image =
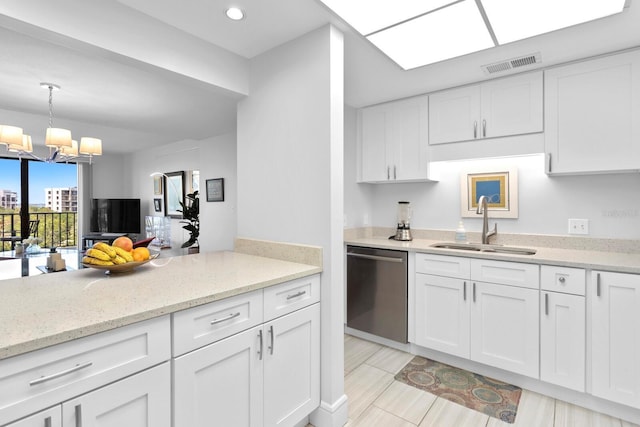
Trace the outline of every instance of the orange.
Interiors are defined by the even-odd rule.
[[[133,261],[141,261],[148,260],[150,256],[150,254],[149,250],[145,247],[139,247],[132,250]]]
[[[133,243],[131,239],[125,236],[122,236],[117,238],[113,241],[112,246],[114,246],[119,247],[128,252],[131,252],[133,248]]]

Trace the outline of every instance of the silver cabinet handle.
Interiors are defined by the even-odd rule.
[[[463,300],[466,301],[467,297],[467,284],[465,280],[463,283]]]
[[[397,258],[387,257],[372,255],[363,254],[348,252],[347,255],[348,256],[373,260],[380,261],[384,261],[397,263],[401,263],[403,262],[402,258]]]
[[[552,172],[552,155],[551,153],[547,153],[545,157],[545,167],[547,174],[551,174]]]
[[[227,316],[223,318],[211,320],[210,325],[213,325],[221,323],[235,318],[240,316],[241,313],[239,312],[235,312],[237,313],[231,313]]]
[[[82,364],[79,364],[73,367],[57,373],[50,375],[41,377],[31,381],[29,383],[30,386],[34,386],[54,379],[58,378],[86,368],[92,366],[92,362],[87,362]]]
[[[474,121],[473,127],[473,131],[474,139],[477,138],[477,121]]]
[[[485,137],[486,137],[486,119],[483,119],[482,124],[482,136]]]
[[[545,315],[549,316],[549,294],[547,293],[545,293]]]
[[[44,421],[44,427],[52,427],[52,421],[50,416],[48,417],[46,417]]]
[[[391,167],[387,166],[387,180],[390,180],[390,168]]]
[[[81,405],[79,404],[75,406],[75,417],[76,427],[82,427],[83,422],[82,421],[82,412]]]
[[[394,164],[393,173],[393,179],[396,180],[397,178],[396,167]]]
[[[473,293],[472,295],[474,304],[476,301],[476,284],[474,281],[473,286]]]
[[[273,355],[274,349],[274,333],[273,326],[272,324],[269,328],[270,338],[270,347],[269,345],[270,354]]]
[[[258,333],[259,341],[259,351],[258,349],[259,360],[262,360],[263,356],[263,333],[261,328]]]
[[[285,298],[288,300],[292,300],[290,299],[296,298],[305,294],[307,293],[305,292],[307,291],[303,290],[298,292],[297,293],[292,295],[289,295]]]
[[[560,276],[558,279],[558,281],[562,284],[564,284],[566,280],[564,276]]]
[[[601,286],[600,273],[597,273],[596,276],[596,296],[599,297],[601,296]]]

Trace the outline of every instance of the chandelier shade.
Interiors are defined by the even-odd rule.
[[[60,86],[52,83],[41,83],[40,86],[49,90],[49,125],[46,130],[45,141],[45,146],[49,148],[49,156],[45,158],[38,157],[33,152],[32,137],[23,133],[23,129],[19,127],[7,125],[0,125],[0,144],[4,144],[9,152],[16,152],[18,156],[27,155],[33,159],[49,163],[58,162],[67,162],[78,158],[84,156],[88,157],[90,165],[93,156],[102,155],[102,143],[101,139],[90,137],[82,137],[79,145],[77,141],[72,139],[72,135],[70,130],[53,127],[53,90],[60,90]]]

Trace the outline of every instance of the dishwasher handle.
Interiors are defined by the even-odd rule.
[[[367,259],[379,261],[382,261],[398,263],[402,263],[405,261],[401,258],[388,257],[372,255],[356,253],[351,252],[347,252],[347,256],[351,256],[354,257]]]

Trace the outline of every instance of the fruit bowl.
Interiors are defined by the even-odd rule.
[[[136,268],[140,266],[148,263],[159,256],[159,253],[152,253],[149,259],[142,261],[134,261],[128,262],[124,264],[108,265],[98,265],[83,263],[82,264],[85,268],[89,268],[106,271],[106,274],[117,273],[131,272]]]

